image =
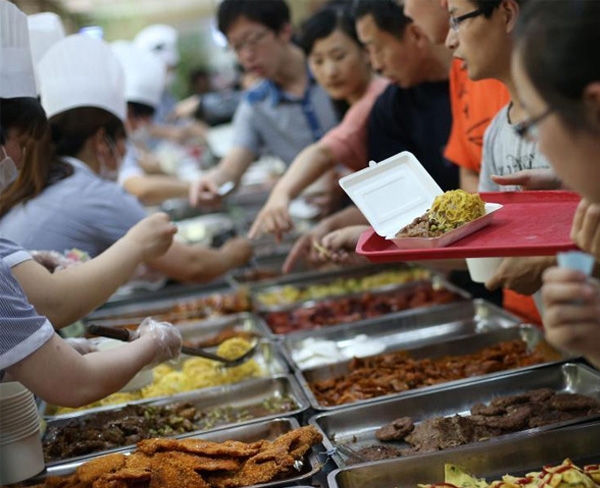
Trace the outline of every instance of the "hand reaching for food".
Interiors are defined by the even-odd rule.
[[[137,339],[149,335],[156,344],[155,354],[150,364],[154,366],[170,359],[176,358],[180,354],[182,345],[182,339],[181,332],[176,327],[169,323],[156,321],[151,318],[146,318],[139,326],[136,331]]]
[[[356,246],[361,235],[364,231],[369,229],[369,226],[359,225],[346,227],[332,232],[323,237],[320,243],[312,244],[319,250],[323,260],[327,259],[338,263],[349,264],[353,264],[362,262],[366,259],[355,253]]]

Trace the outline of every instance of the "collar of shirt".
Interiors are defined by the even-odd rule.
[[[306,67],[308,78],[308,83],[303,96],[302,97],[298,97],[284,91],[271,80],[266,80],[266,85],[272,105],[274,106],[284,101],[291,102],[301,102],[307,99],[309,91],[316,82],[313,75],[308,66]]]
[[[74,168],[84,171],[86,171],[93,175],[98,177],[98,176],[89,166],[79,159],[68,156],[61,157],[64,162],[71,164]]]

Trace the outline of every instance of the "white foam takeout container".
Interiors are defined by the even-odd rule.
[[[503,206],[499,204],[486,203],[484,216],[435,238],[419,238],[413,237],[395,238],[398,231],[428,210],[436,197],[444,192],[411,152],[404,151],[378,163],[371,161],[369,167],[339,179],[340,185],[361,211],[378,235],[392,241],[399,249],[433,248],[446,246],[488,225],[492,220],[494,212]]]

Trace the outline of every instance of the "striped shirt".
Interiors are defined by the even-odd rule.
[[[0,236],[0,259],[10,268],[11,268],[25,261],[32,259],[32,256],[25,250],[20,246],[12,241],[11,241]]]
[[[6,369],[29,356],[45,344],[54,335],[54,330],[48,319],[37,314],[33,306],[28,302],[20,285],[12,275],[9,267],[3,260],[0,264],[0,380],[3,376]]]

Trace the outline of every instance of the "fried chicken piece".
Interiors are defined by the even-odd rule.
[[[31,488],[67,488],[77,483],[78,478],[75,474],[68,477],[56,476],[48,476],[45,481],[44,485],[37,485]]]
[[[152,476],[149,488],[211,488],[209,484],[194,470],[197,464],[194,460],[194,456],[183,453],[173,452],[159,452],[152,458]]]
[[[220,443],[195,439],[182,439],[182,440],[163,438],[154,438],[141,441],[137,444],[138,450],[148,455],[152,455],[158,452],[165,451],[174,451],[185,452],[200,455],[211,456],[250,457],[259,452],[262,444],[260,442],[249,444],[231,440]]]
[[[141,452],[135,452],[128,456],[126,461],[125,468],[132,469],[146,470],[150,472],[151,470],[152,457],[145,454]]]
[[[291,431],[279,437],[270,443],[266,442],[262,451],[246,461],[241,470],[234,474],[228,473],[219,474],[208,478],[209,483],[217,488],[234,488],[268,482],[287,474],[294,466],[295,460],[301,460],[306,452],[315,444],[322,441],[322,436],[314,426],[306,426]]]
[[[116,453],[103,456],[89,461],[83,464],[76,469],[76,475],[80,481],[87,484],[91,484],[103,475],[115,472],[124,467],[126,462],[126,456],[123,454]]]

